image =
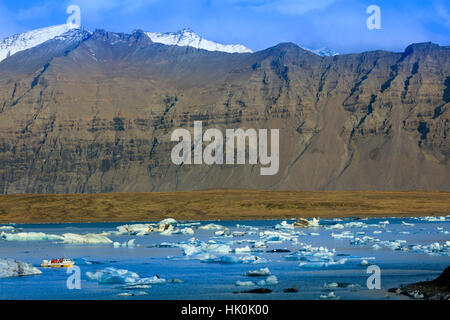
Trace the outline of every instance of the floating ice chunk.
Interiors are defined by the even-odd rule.
[[[174,219],[172,218],[169,218],[165,219],[159,222],[158,224],[161,225],[170,225],[175,224],[178,222]]]
[[[380,234],[383,232],[380,230],[377,230],[373,231],[373,234]]]
[[[119,247],[126,248],[134,248],[135,246],[135,239],[131,239],[131,240],[122,243],[116,242],[113,243],[114,248],[121,248]]]
[[[351,239],[355,237],[351,231],[345,231],[339,234],[333,233],[331,233],[331,237],[338,239]]]
[[[90,234],[82,235],[70,233],[65,233],[67,234],[63,234],[63,241],[64,243],[75,244],[105,244],[112,243],[112,241],[107,237],[102,235],[96,234]]]
[[[236,227],[237,228],[245,229],[248,230],[253,231],[257,231],[260,230],[256,227],[244,225],[237,224]]]
[[[402,225],[412,227],[414,227],[414,224],[405,222],[406,221],[402,221]]]
[[[0,226],[0,230],[2,230],[11,231],[15,229],[13,226]]]
[[[341,298],[337,296],[336,296],[334,292],[333,291],[329,292],[327,295],[323,294],[325,295],[320,295],[320,299],[329,300],[338,300]]]
[[[325,283],[324,285],[324,288],[338,288],[339,286],[339,284],[335,282],[331,282],[333,283],[327,283],[329,284]]]
[[[194,234],[194,230],[192,228],[188,227],[186,228],[184,228],[180,230],[182,234],[190,234],[190,235]]]
[[[48,234],[41,232],[28,232],[10,233],[6,233],[2,232],[0,237],[7,241],[54,241],[61,240],[65,239],[62,236],[53,234]]]
[[[276,285],[278,284],[278,280],[276,276],[272,275],[270,276],[269,276],[264,280],[260,280],[258,283],[259,286],[267,286]]]
[[[142,278],[136,281],[135,284],[138,285],[162,285],[167,283],[167,280],[158,276],[153,276],[155,277],[143,278]]]
[[[271,275],[269,268],[265,267],[267,268],[262,268],[258,270],[254,270],[250,271],[247,272],[247,276],[267,276]]]
[[[288,224],[287,221],[282,221],[281,223],[276,225],[275,228],[276,229],[294,229],[294,224]]]
[[[94,273],[90,272],[86,272],[87,279],[90,281],[95,281],[101,284],[129,284],[134,283],[141,278],[137,273],[131,272],[125,269],[116,269],[112,267],[109,267],[99,271],[97,271]]]
[[[267,244],[266,246],[265,242],[262,241],[258,241],[254,243],[253,247],[256,248],[267,248]]]
[[[360,264],[361,266],[365,266],[369,265],[369,262],[366,260],[361,260]]]
[[[339,223],[332,225],[326,227],[326,229],[343,229],[344,227],[344,225]]]
[[[320,233],[310,233],[311,236],[320,236]]]
[[[382,225],[386,225],[390,224],[388,220],[384,220],[386,221],[380,221],[379,224]]]
[[[16,277],[21,276],[37,275],[42,273],[40,270],[27,263],[15,260],[10,259],[6,259],[0,258],[0,278]]]
[[[371,247],[375,250],[377,250],[381,249],[381,246],[377,244],[375,244]]]
[[[236,284],[236,286],[254,286],[255,284],[254,282],[250,281],[237,281]]]
[[[123,225],[116,227],[117,231],[116,233],[111,235],[130,235],[143,236],[154,231],[154,225],[150,224],[133,224],[131,225]]]
[[[205,226],[200,226],[199,229],[206,230],[221,230],[226,229],[225,227],[217,224],[209,223],[211,224],[203,225]]]
[[[242,254],[251,252],[251,250],[249,246],[246,246],[241,248],[236,248],[235,247],[234,252],[238,254]]]
[[[156,276],[149,278],[141,278],[137,273],[124,269],[116,269],[112,267],[109,267],[99,271],[97,271],[94,273],[90,272],[86,272],[86,275],[89,281],[95,281],[101,284],[116,284],[139,285],[151,285],[162,284],[166,283],[166,280]]]
[[[442,216],[437,217],[431,216],[428,216],[424,217],[418,219],[420,220],[430,222],[441,222],[446,221],[446,220],[449,216],[446,217]]]

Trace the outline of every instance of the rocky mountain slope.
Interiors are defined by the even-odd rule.
[[[450,47],[442,47],[431,43],[413,44],[402,53],[379,51],[328,57],[319,56],[288,42],[254,53],[233,54],[155,43],[141,30],[129,35],[98,31],[91,33],[75,28],[63,37],[57,37],[33,48],[16,53],[0,62],[0,193],[88,193],[122,191],[156,191],[228,188],[336,190],[345,189],[450,189],[449,141],[450,65]],[[202,120],[205,128],[280,128],[280,170],[276,176],[259,176],[259,165],[173,165],[169,156],[175,143],[170,141],[170,135],[176,127],[192,130],[194,120]]]

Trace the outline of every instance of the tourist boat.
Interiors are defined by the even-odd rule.
[[[41,264],[41,267],[60,268],[66,268],[71,267],[74,265],[74,261],[70,260],[72,259],[65,258],[61,258],[59,259],[43,260]]]

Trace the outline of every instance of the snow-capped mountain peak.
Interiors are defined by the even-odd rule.
[[[323,47],[318,49],[312,49],[304,47],[301,47],[304,49],[311,52],[323,57],[329,57],[338,55],[340,54],[336,52],[327,47]]]
[[[79,29],[80,27],[74,24],[61,24],[63,25],[58,25],[39,29],[19,34],[14,35],[4,39],[0,40],[0,62],[10,56],[18,52],[32,48],[41,44],[49,40],[53,39],[62,35],[74,29]]]
[[[213,42],[205,39],[201,37],[194,32],[190,29],[183,29],[175,33],[173,32],[164,33],[160,33],[146,32],[147,36],[155,43],[161,43],[167,45],[188,46],[209,51],[218,51],[230,53],[252,53],[253,51],[246,47],[240,44],[229,45],[225,45]]]

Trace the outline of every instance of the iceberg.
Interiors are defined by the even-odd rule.
[[[236,284],[236,286],[254,286],[255,284],[254,282],[250,281],[237,281]]]
[[[114,248],[134,248],[135,246],[135,239],[132,239],[127,242],[120,243],[118,242],[114,242],[113,244]]]
[[[245,247],[240,248],[236,248],[235,247],[234,252],[238,254],[243,254],[251,252],[251,250],[249,246],[245,246]]]
[[[217,224],[213,224],[212,223],[202,226],[198,227],[199,229],[206,230],[221,230],[226,229],[225,227]]]
[[[40,270],[27,263],[15,260],[10,259],[6,259],[0,258],[0,278],[16,277],[43,274]]]
[[[121,284],[141,286],[144,285],[158,285],[167,283],[166,279],[161,278],[157,275],[153,277],[145,278],[141,278],[137,273],[124,269],[116,269],[112,267],[109,267],[99,271],[97,271],[94,273],[90,272],[86,272],[86,275],[89,281],[95,281],[101,284]]]
[[[107,244],[112,243],[112,240],[111,240],[107,237],[103,235],[95,234],[90,234],[82,235],[70,233],[65,233],[67,234],[63,234],[63,243],[72,244]]]
[[[265,286],[276,285],[278,284],[278,280],[276,276],[272,275],[270,276],[269,276],[264,280],[259,281],[258,284],[260,286]]]
[[[250,271],[247,272],[247,276],[267,276],[271,275],[269,268],[265,267],[267,268],[262,268],[258,270],[254,270]]]
[[[6,233],[2,232],[0,236],[1,236],[1,238],[7,241],[53,241],[62,240],[64,239],[61,235],[48,234],[41,232],[28,232],[10,233]]]

